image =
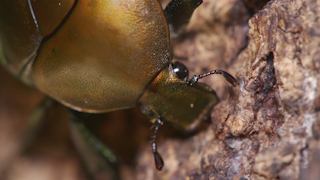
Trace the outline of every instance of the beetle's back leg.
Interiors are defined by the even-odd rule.
[[[29,125],[26,132],[25,133],[25,144],[32,142],[37,132],[37,130],[43,121],[48,110],[53,106],[54,100],[48,97],[45,97],[32,111],[29,117],[28,118],[28,123]]]
[[[94,179],[109,179],[116,180],[120,179],[118,169],[118,165],[116,161],[116,157],[110,149],[106,146],[87,128],[83,122],[86,118],[88,114],[82,113],[77,112],[70,109],[70,119],[69,124],[71,136],[73,143],[85,164],[85,165]]]

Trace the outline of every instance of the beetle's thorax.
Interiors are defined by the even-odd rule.
[[[198,83],[194,86],[189,86],[186,81],[183,81],[177,78],[172,69],[171,65],[169,65],[168,68],[164,69],[155,79],[151,84],[144,94],[140,100],[141,104],[141,111],[147,116],[152,119],[157,118],[162,118],[166,120],[174,123],[183,128],[187,130],[193,130],[201,121],[205,119],[208,113],[217,102],[218,104],[218,99],[214,91],[209,87],[201,83]]]

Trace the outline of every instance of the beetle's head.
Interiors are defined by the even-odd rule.
[[[153,119],[162,118],[186,130],[194,130],[197,125],[205,119],[210,111],[219,101],[215,92],[208,86],[202,83],[192,83],[187,82],[189,73],[187,68],[182,64],[177,62],[172,64],[160,72],[147,89],[140,100],[141,104],[141,111],[150,118]]]

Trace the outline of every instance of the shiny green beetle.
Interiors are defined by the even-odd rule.
[[[224,71],[216,70],[206,74],[193,77],[189,82],[187,69],[180,63],[171,64],[172,59],[169,32],[166,17],[158,1],[154,0],[34,0],[0,0],[0,36],[2,51],[2,64],[13,74],[26,84],[36,87],[49,96],[76,111],[92,113],[98,113],[107,112],[134,107],[139,101],[143,113],[149,117],[154,124],[155,130],[152,146],[157,169],[161,170],[164,164],[157,150],[155,140],[158,129],[163,120],[172,122],[186,130],[194,130],[218,101],[216,94],[210,87],[201,83],[196,83],[199,78],[215,73],[222,74],[233,85],[237,84],[237,80]]]

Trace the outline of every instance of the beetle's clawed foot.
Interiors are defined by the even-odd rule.
[[[212,71],[211,71],[207,73],[198,75],[199,76],[194,75],[190,80],[190,81],[187,82],[187,84],[192,86],[192,84],[196,83],[198,80],[207,76],[214,74],[222,74],[227,81],[235,87],[237,85],[239,85],[239,82],[231,75],[227,72],[222,70],[214,70]]]
[[[156,151],[157,152],[153,152],[154,155],[155,165],[157,169],[157,170],[161,171],[164,165],[163,159],[162,158],[160,154]]]

